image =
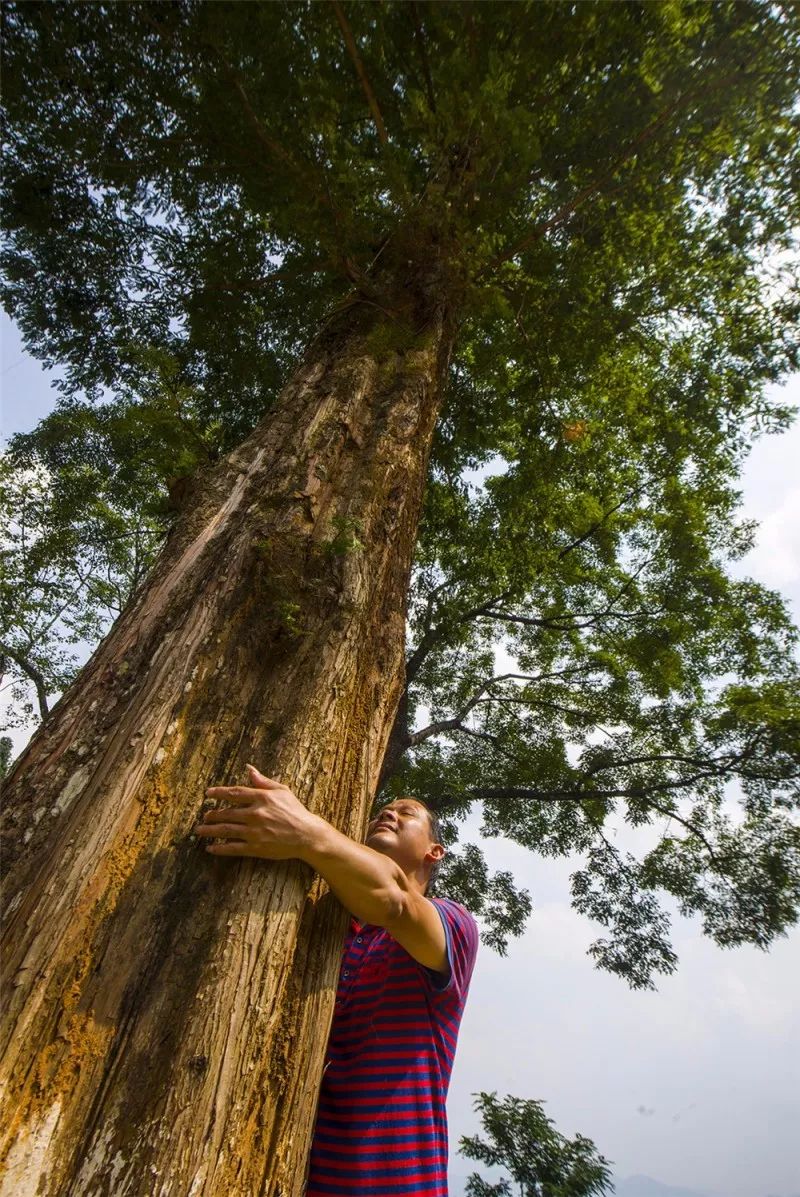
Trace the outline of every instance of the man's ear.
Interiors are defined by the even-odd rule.
[[[429,860],[433,862],[437,862],[442,859],[445,854],[445,850],[443,845],[437,843],[432,845],[428,852],[426,854],[426,860]]]

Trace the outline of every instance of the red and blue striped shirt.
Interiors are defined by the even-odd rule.
[[[434,898],[446,935],[449,975],[437,974],[416,962],[384,929],[352,921],[344,952],[311,1153],[307,1197],[447,1197],[447,1126],[445,1104],[461,1018],[477,951],[478,933],[474,918],[457,902]]]

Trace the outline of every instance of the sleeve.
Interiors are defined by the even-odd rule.
[[[478,929],[474,918],[461,904],[448,899],[432,898],[441,919],[445,934],[449,971],[447,975],[437,973],[430,969],[424,968],[431,989],[438,994],[445,994],[462,1000],[466,997],[476,958],[478,945]]]

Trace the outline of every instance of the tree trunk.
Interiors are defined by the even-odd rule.
[[[452,341],[452,319],[429,275],[394,320],[360,301],[337,315],[319,335],[263,424],[209,476],[194,509],[181,519],[149,581],[45,723],[7,781],[4,802],[6,982],[0,1061],[4,1095],[2,1196],[288,1197],[301,1194],[345,922],[344,912],[303,864],[211,858],[191,836],[208,785],[240,782],[247,761],[290,784],[309,807],[355,838],[363,832],[402,685],[406,593],[432,432]]]

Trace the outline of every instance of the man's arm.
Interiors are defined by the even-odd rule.
[[[251,787],[212,787],[207,792],[208,796],[228,803],[228,807],[208,812],[194,831],[201,837],[214,837],[218,842],[207,844],[207,851],[215,855],[256,857],[273,860],[302,859],[322,875],[344,906],[361,922],[384,927],[413,958],[426,967],[445,974],[448,968],[445,933],[435,905],[411,885],[403,870],[391,858],[345,836],[320,817],[312,814],[286,786],[267,778],[249,765]]]
[[[437,972],[444,973],[448,968],[445,932],[435,905],[411,885],[402,869],[390,858],[345,836],[323,820],[318,820],[321,825],[301,857],[323,876],[344,906],[361,921],[384,927],[401,946],[419,963]]]

